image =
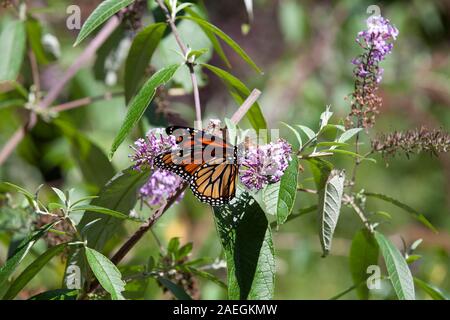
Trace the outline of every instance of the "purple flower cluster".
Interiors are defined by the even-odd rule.
[[[240,180],[248,189],[258,191],[268,184],[278,182],[286,169],[291,158],[292,147],[284,140],[280,138],[277,142],[259,146],[250,147],[246,152],[241,162],[240,173]]]
[[[390,21],[380,16],[372,16],[367,19],[367,29],[358,33],[356,40],[362,48],[367,51],[365,55],[352,60],[352,63],[356,66],[355,73],[359,77],[364,78],[370,75],[372,70],[372,66],[377,65],[380,61],[384,60],[387,55],[391,53],[393,47],[393,43],[396,39],[399,33],[398,29],[390,23]],[[375,80],[378,84],[381,81],[384,70],[381,68],[376,68]]]
[[[176,192],[183,180],[177,175],[165,170],[157,169],[153,173],[147,182],[140,188],[139,192],[140,198],[147,202],[151,206],[159,206],[164,204],[168,197]],[[181,200],[184,194],[183,192],[177,200],[177,201]]]
[[[134,146],[131,146],[135,154],[129,156],[135,163],[134,168],[138,170],[145,168],[153,168],[153,161],[156,156],[162,152],[170,150],[176,146],[175,138],[172,136],[166,136],[163,129],[152,129],[148,131],[145,139],[141,138],[135,141]]]
[[[138,139],[131,148],[134,150],[134,154],[129,157],[135,162],[134,169],[139,170],[146,168],[154,169],[154,158],[161,153],[172,149],[176,147],[175,136],[166,136],[163,129],[151,129],[146,135],[145,139]],[[161,169],[156,169],[152,174],[148,181],[143,185],[139,191],[139,197],[150,206],[158,206],[163,205],[168,198],[175,193],[182,183],[183,182],[181,178],[175,174]],[[181,194],[178,200],[179,200],[184,196]]]

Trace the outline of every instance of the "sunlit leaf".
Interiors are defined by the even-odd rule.
[[[67,244],[63,243],[50,248],[41,255],[28,266],[13,282],[4,296],[3,299],[8,300],[14,299],[16,296],[36,275],[53,257],[61,253],[65,248]]]
[[[382,234],[376,231],[375,232],[375,238],[380,248],[385,261],[389,276],[391,282],[398,298],[401,300],[415,300],[415,294],[413,278],[410,270],[404,258],[398,249]]]
[[[109,156],[111,158],[112,158],[116,150],[125,139],[144,113],[149,104],[153,98],[158,87],[168,82],[174,75],[180,65],[178,64],[172,64],[158,71],[150,78],[147,81],[133,99],[130,103],[127,113],[120,129],[114,140]]]
[[[319,198],[318,207],[318,211],[320,222],[320,238],[323,252],[323,256],[326,256],[329,252],[331,248],[334,232],[339,218],[342,198],[345,178],[345,174],[341,171],[331,171],[324,188],[318,191]]]
[[[139,31],[132,43],[125,63],[125,78],[124,82],[126,102],[129,102],[135,93],[141,81],[150,62],[154,52],[158,45],[165,31],[166,27],[166,23],[156,23],[148,26]]]
[[[191,16],[181,16],[179,18],[193,21],[202,27],[207,29],[212,32],[226,43],[245,61],[256,71],[261,74],[263,74],[261,70],[238,44],[221,30],[207,21],[203,19],[197,17]]]
[[[21,67],[24,57],[26,41],[26,35],[24,22],[19,20],[12,20],[5,23],[0,33],[0,42],[1,46],[0,55],[0,81],[16,80]]]
[[[81,29],[73,46],[77,45],[81,42],[90,34],[113,15],[122,9],[134,2],[134,0],[105,0],[99,4],[86,20]]]
[[[97,251],[90,248],[85,248],[86,257],[89,265],[95,276],[101,285],[107,292],[111,294],[112,300],[124,300],[122,293],[125,289],[125,283],[122,279],[121,273],[113,263],[106,257]]]

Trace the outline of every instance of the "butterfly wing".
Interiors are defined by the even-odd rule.
[[[238,165],[234,164],[230,164],[225,161],[215,161],[213,162],[205,163],[195,171],[190,182],[190,187],[194,194],[200,201],[208,203],[213,206],[219,206],[228,203],[235,196],[236,186],[236,181],[238,170]]]
[[[229,202],[235,196],[236,183],[236,179],[238,171],[238,166],[236,163],[236,148],[229,144],[219,137],[211,135],[202,131],[186,127],[168,127],[166,130],[167,134],[176,136],[177,147],[176,150],[166,152],[156,157],[154,162],[157,167],[177,174],[190,184],[191,189],[196,197],[201,201],[216,206],[222,205]]]

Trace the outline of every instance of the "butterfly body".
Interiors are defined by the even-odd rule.
[[[169,135],[174,135],[177,143],[177,148],[160,155],[155,159],[155,165],[160,168],[175,173],[189,183],[191,189],[196,197],[202,202],[208,203],[213,206],[220,206],[229,202],[235,195],[237,173],[238,175],[237,152],[237,148],[226,142],[226,137],[222,138],[210,134],[203,131],[185,127],[168,127],[165,132]]]

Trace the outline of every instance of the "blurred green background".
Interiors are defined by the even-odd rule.
[[[254,0],[254,18],[246,35],[242,27],[249,21],[243,0],[205,1],[211,21],[238,42],[264,71],[264,75],[258,75],[230,50],[224,48],[233,67],[230,71],[252,88],[259,88],[263,93],[260,104],[271,128],[281,128],[283,137],[290,138],[290,133],[280,127],[280,121],[317,128],[319,115],[329,103],[334,113],[333,121],[338,122],[349,113],[350,107],[345,97],[353,91],[353,83],[351,59],[361,52],[354,39],[358,31],[364,29],[368,5],[375,4],[381,8],[381,13],[401,31],[392,53],[382,64],[385,73],[380,90],[384,105],[370,135],[424,126],[448,129],[450,125],[450,1],[330,1]],[[417,252],[424,257],[412,265],[412,273],[450,293],[450,158],[447,153],[439,158],[423,155],[408,157],[401,155],[386,161],[379,157],[377,164],[363,162],[358,174],[357,187],[390,195],[420,211],[439,229],[439,234],[433,234],[402,210],[380,201],[369,199],[366,207],[373,212],[380,210],[390,213],[394,219],[380,227],[398,246],[402,246],[401,236],[408,245],[418,238],[425,239]],[[337,229],[330,256],[321,259],[316,217],[312,214],[293,220],[274,232],[277,268],[275,299],[327,299],[352,285],[347,259],[352,235],[363,226],[351,209],[344,208]],[[50,185],[63,189],[74,188],[77,195],[95,194],[96,188],[87,184],[71,151],[69,142],[54,125],[41,120],[0,169],[0,180],[12,182],[32,190],[44,182],[43,199],[54,200]],[[194,242],[194,256],[220,257],[221,250],[209,206],[199,203],[189,191],[183,201],[172,208],[156,225],[155,232],[164,244],[172,237],[180,237],[181,243]],[[78,31],[66,29],[66,7],[71,4],[80,5],[83,22],[100,1],[29,0],[27,4],[31,11],[42,23],[44,32],[56,36],[60,44],[61,55],[59,59],[44,66],[41,71],[42,88],[47,91],[84,47],[72,47]],[[118,97],[61,113],[59,117],[81,131],[107,153],[126,112],[124,98]],[[103,72],[96,73],[96,59],[92,59],[91,64],[82,69],[64,90],[59,102],[111,92],[123,92],[123,66],[117,70],[117,84],[107,85]],[[205,119],[230,117],[236,107],[223,84],[209,73],[199,73],[201,80],[200,95]],[[170,107],[191,123],[194,117],[191,86],[187,72],[180,69],[175,78],[180,90],[168,93]],[[0,145],[4,145],[22,121],[24,114],[20,107],[5,103],[8,88],[0,84]],[[60,259],[54,259],[19,296],[24,299],[43,290],[60,287],[64,266]],[[22,217],[8,215],[3,209],[0,214],[0,264],[5,263],[9,241],[22,231]],[[147,235],[125,259],[123,265],[145,264],[149,256],[158,254],[158,247],[151,233]],[[167,36],[151,63],[156,69],[173,61],[179,61],[173,36]],[[184,20],[179,26],[183,39],[193,48],[211,47],[209,42],[196,26]],[[142,133],[141,127],[120,147],[113,160],[114,167],[119,170],[130,166],[128,145]],[[207,299],[225,298],[226,292],[213,283],[200,282],[201,297]],[[110,253],[136,228],[136,224],[127,224],[108,245]],[[299,193],[295,210],[314,204],[314,195]],[[150,282],[144,298],[165,298],[154,282]],[[376,299],[393,298],[388,283],[371,296]],[[335,162],[348,171],[352,168],[350,158],[336,155]],[[224,67],[222,61],[210,52],[201,58],[211,64]],[[309,187],[313,186],[308,169],[300,176],[300,182]],[[35,256],[46,247],[43,242],[33,249]],[[9,16],[1,9],[0,26]],[[29,66],[24,62],[22,74],[29,74]],[[356,298],[355,292],[351,292],[343,298]],[[145,23],[152,23],[152,17],[144,16]],[[26,88],[30,84],[25,76],[22,81]],[[418,298],[428,298],[418,290]],[[104,54],[99,49],[97,62]],[[226,277],[223,269],[216,274]],[[144,216],[150,214],[144,210],[140,214]]]

